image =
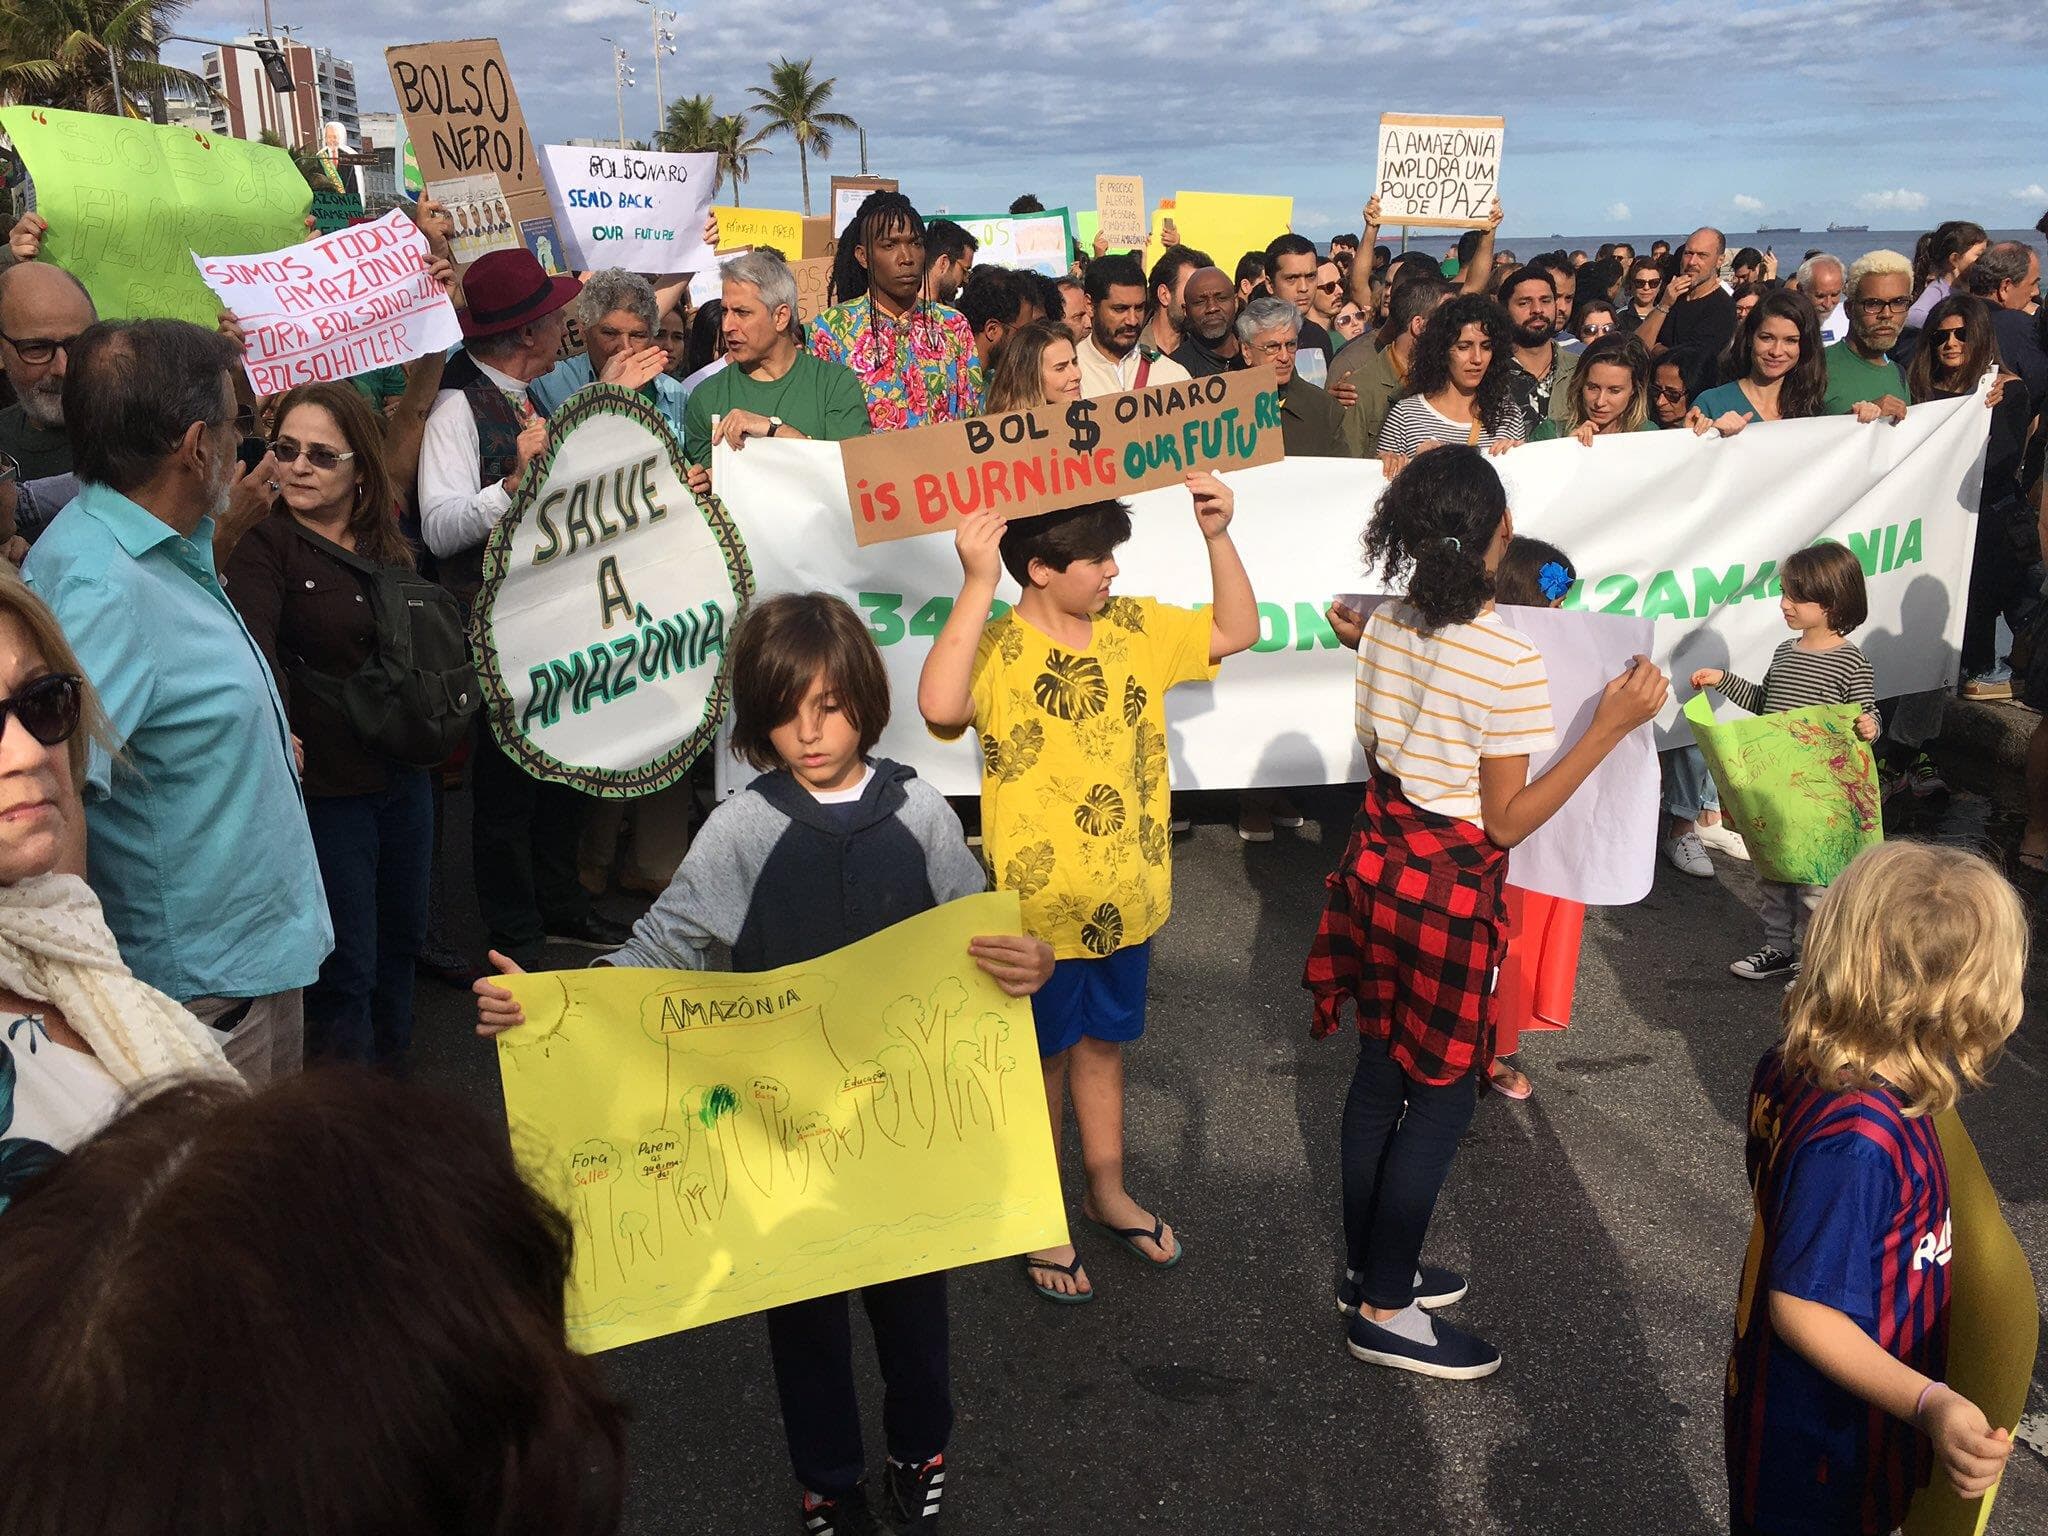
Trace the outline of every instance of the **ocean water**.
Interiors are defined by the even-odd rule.
[[[1730,254],[1746,246],[1777,252],[1781,276],[1789,276],[1810,250],[1817,250],[1849,262],[1872,250],[1890,248],[1910,257],[1923,229],[1833,233],[1822,231],[1765,234],[1726,228]],[[1549,249],[1583,250],[1591,257],[1602,243],[1623,239],[1633,244],[1638,254],[1647,254],[1652,239],[1665,238],[1677,249],[1694,226],[1657,235],[1623,232],[1591,235],[1517,234],[1498,237],[1498,248],[1512,251],[1525,260]],[[1412,231],[1408,247],[1440,254],[1456,243],[1454,231]],[[2048,242],[2033,228],[1986,231],[1993,240],[2020,240],[2039,250],[2048,249]],[[1380,242],[1400,250],[1399,231],[1384,232]]]

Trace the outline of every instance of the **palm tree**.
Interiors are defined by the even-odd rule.
[[[195,74],[160,63],[159,44],[189,0],[0,0],[0,102],[115,114],[162,87],[175,85],[202,101],[212,99],[208,86]],[[116,102],[109,63],[110,55],[118,64],[124,102]]]
[[[824,110],[833,93],[836,79],[814,80],[811,59],[792,61],[784,57],[771,69],[770,85],[751,88],[766,121],[766,133],[787,132],[795,139],[799,149],[805,216],[811,214],[811,198],[808,174],[808,157],[813,150],[821,159],[830,158],[834,131],[856,131],[859,125],[847,114]]]
[[[668,152],[701,152],[713,149],[713,126],[715,115],[712,97],[707,94],[676,99],[669,104],[664,124],[656,137],[656,148]]]
[[[344,190],[327,163],[313,147],[306,145],[286,146],[275,130],[265,130],[260,133],[258,143],[285,151],[312,190],[340,192]]]
[[[762,146],[771,130],[765,128],[751,133],[747,115],[742,113],[737,115],[721,115],[714,120],[710,142],[704,147],[715,151],[718,157],[718,176],[714,183],[714,194],[720,182],[731,180],[734,206],[741,205],[740,188],[749,180],[751,156],[756,153],[773,153]]]

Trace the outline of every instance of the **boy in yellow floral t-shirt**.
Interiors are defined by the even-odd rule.
[[[1088,1171],[1082,1214],[1158,1268],[1177,1263],[1181,1249],[1169,1226],[1131,1198],[1123,1183],[1123,1045],[1143,1031],[1150,939],[1170,915],[1171,885],[1165,692],[1178,683],[1212,678],[1221,659],[1249,647],[1260,634],[1256,600],[1228,530],[1235,498],[1215,475],[1186,477],[1209,557],[1214,602],[1210,610],[1177,608],[1148,598],[1111,597],[1115,549],[1131,535],[1128,508],[1108,500],[1008,523],[992,512],[966,518],[955,537],[964,571],[963,589],[921,672],[918,707],[934,733],[951,738],[972,724],[983,756],[982,819],[985,854],[999,887],[1019,892],[1027,931],[1053,945],[1056,969],[1033,1002],[1050,1115],[1057,1140],[1070,1089]],[[1094,1294],[1073,1248],[1065,1246],[1026,1258],[1033,1285],[1054,1302],[1084,1302]],[[989,623],[1000,566],[1007,568],[1023,590],[1017,609]]]

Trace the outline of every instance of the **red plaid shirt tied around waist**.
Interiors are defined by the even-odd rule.
[[[1377,773],[1369,784],[1342,860],[1326,881],[1329,896],[1302,979],[1313,998],[1312,1034],[1319,1039],[1339,1030],[1344,999],[1355,1001],[1359,1032],[1389,1041],[1390,1054],[1414,1080],[1433,1085],[1450,1084],[1485,1062],[1491,1054],[1494,981],[1506,948],[1504,893],[1507,857],[1476,825],[1418,808],[1406,799],[1397,780]]]

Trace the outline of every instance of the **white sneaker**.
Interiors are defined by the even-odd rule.
[[[1706,849],[1719,852],[1736,860],[1748,862],[1751,858],[1743,838],[1723,821],[1708,825],[1696,825],[1695,835],[1699,843]]]
[[[1663,842],[1662,851],[1667,861],[1683,873],[1702,878],[1715,878],[1716,871],[1696,832],[1688,832]]]

